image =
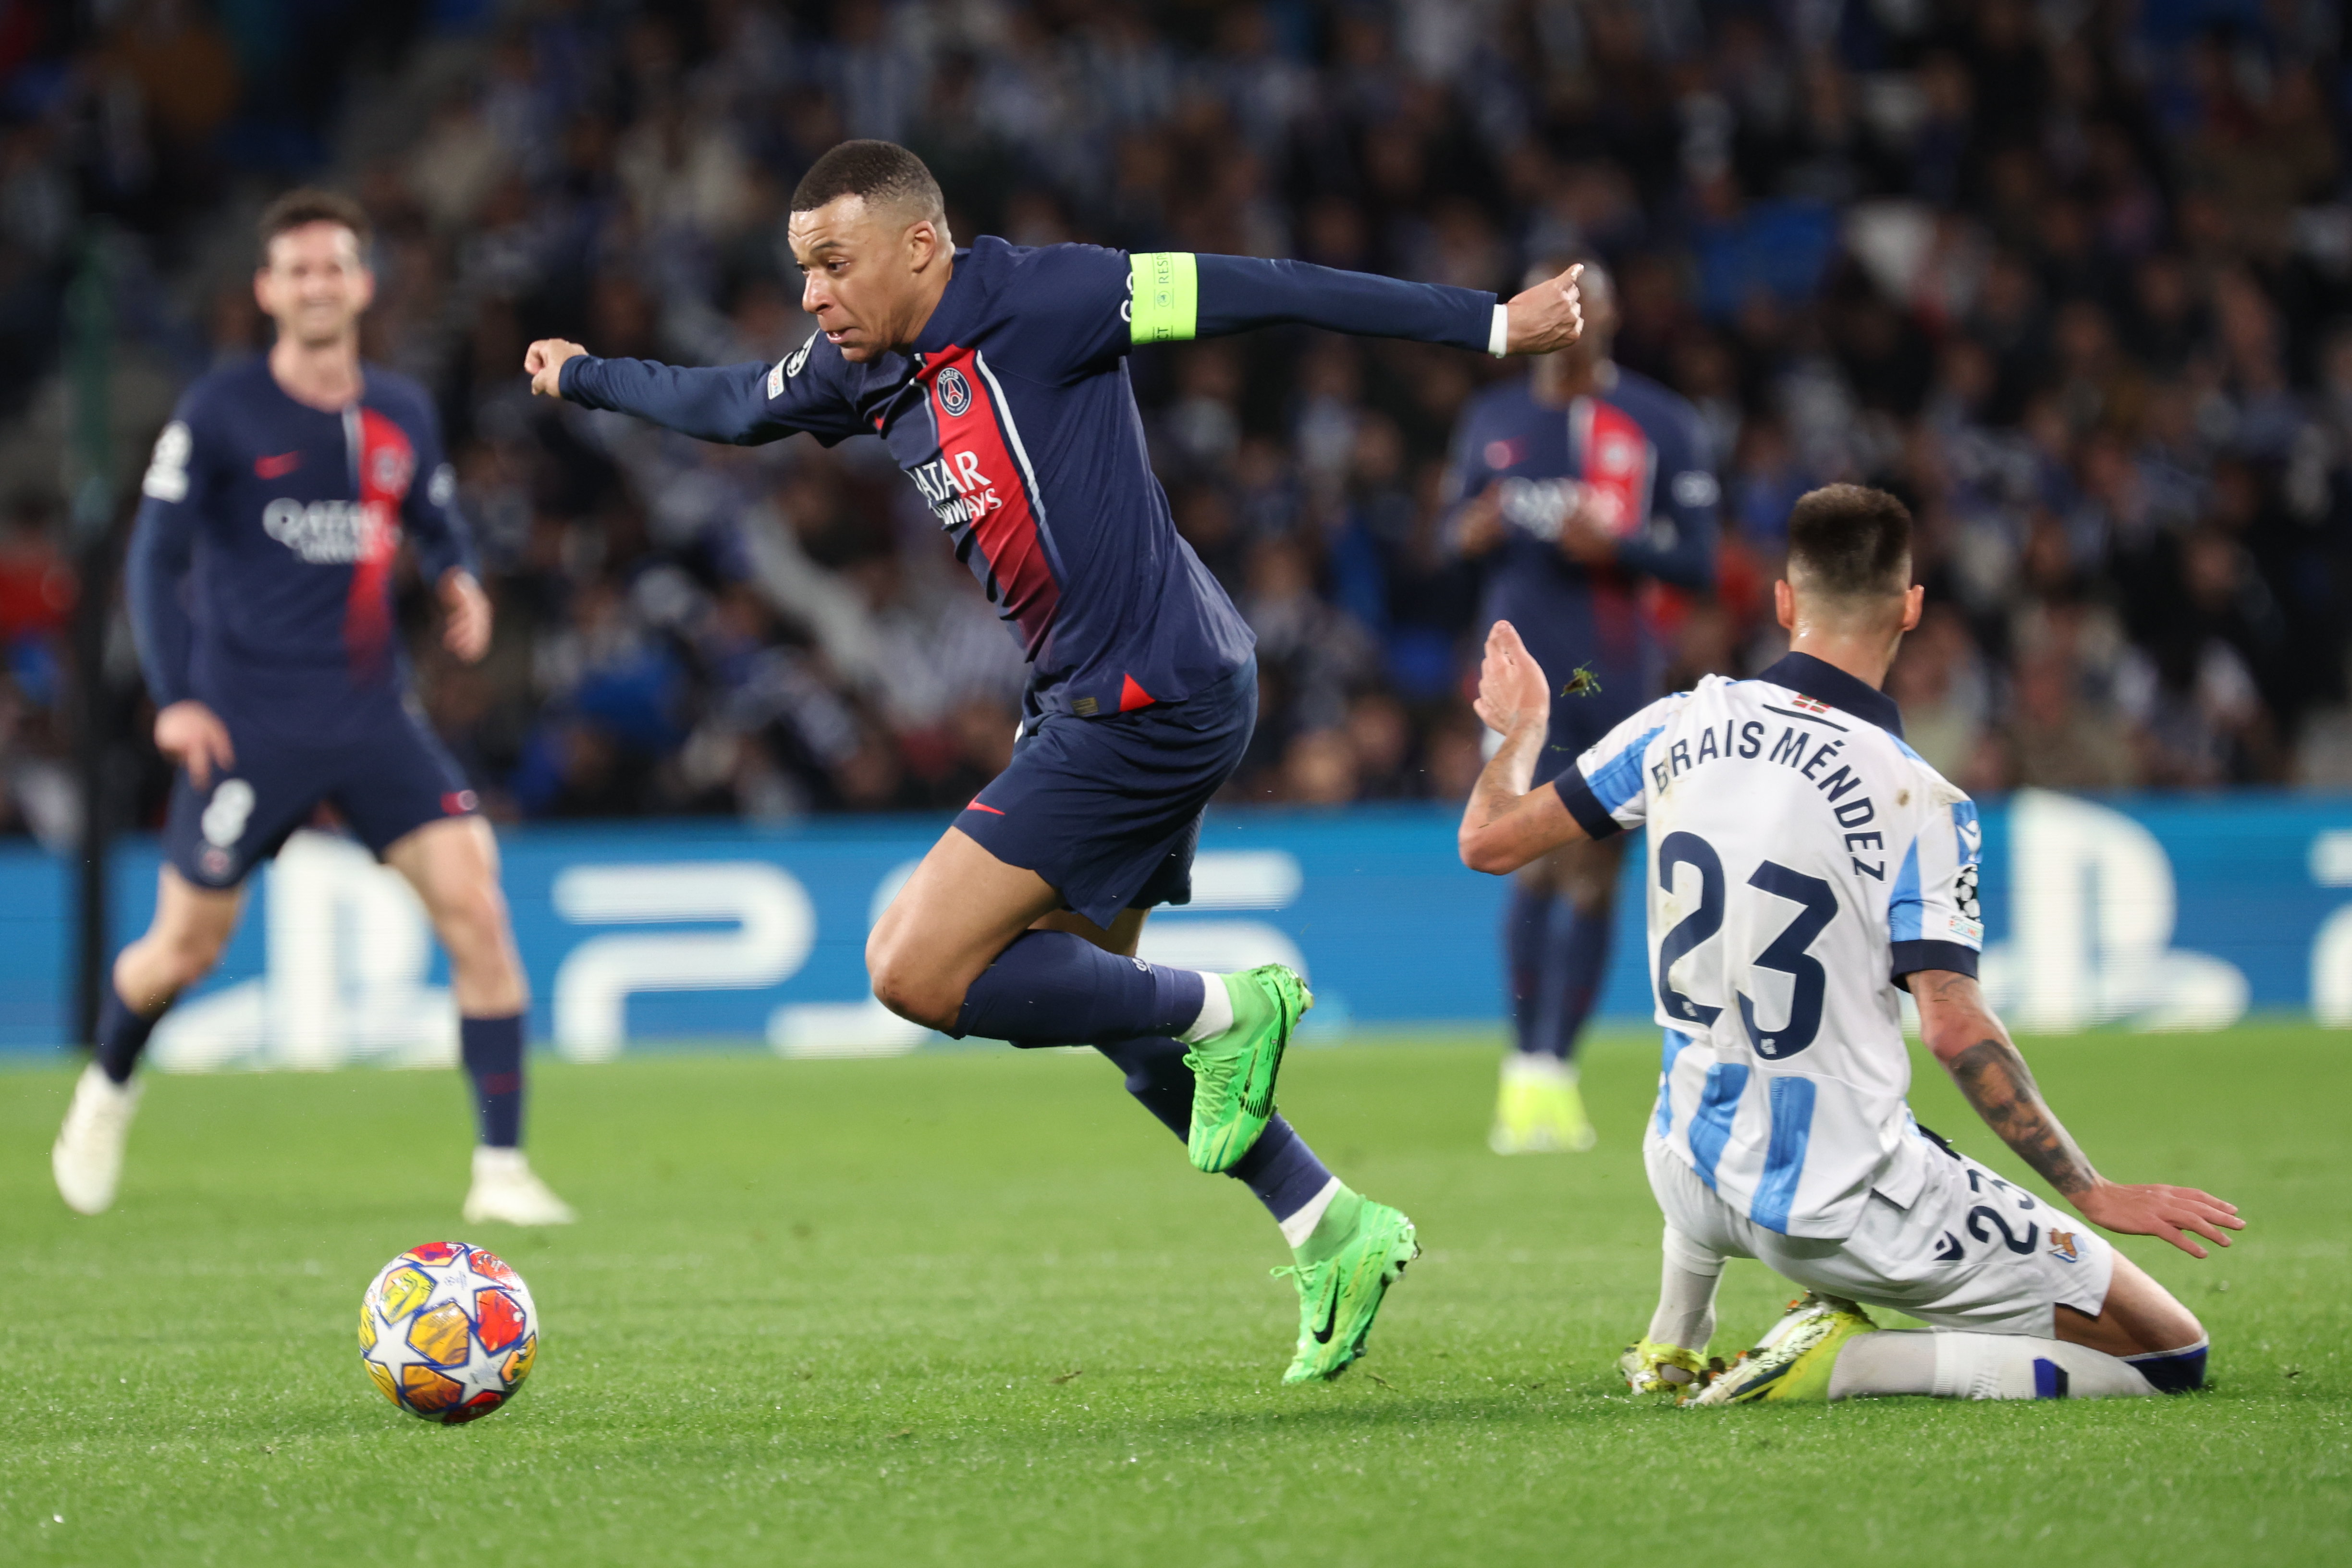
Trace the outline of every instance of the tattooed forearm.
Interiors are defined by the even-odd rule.
[[[2096,1172],[2042,1098],[2032,1076],[2016,1048],[2004,1039],[1990,1037],[1951,1057],[1946,1065],[1957,1084],[1988,1125],[2014,1151],[2061,1194],[2072,1198],[2099,1184]]]

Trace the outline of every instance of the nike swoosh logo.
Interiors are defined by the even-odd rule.
[[[994,815],[1007,815],[1003,810],[984,804],[976,800],[967,805],[966,811],[976,810],[985,812]]]
[[[301,453],[298,450],[272,457],[267,456],[257,458],[254,467],[256,476],[264,479],[277,479],[293,471],[299,466]]]
[[[1339,1292],[1334,1289],[1323,1326],[1313,1331],[1312,1336],[1318,1344],[1328,1344],[1335,1331]]]

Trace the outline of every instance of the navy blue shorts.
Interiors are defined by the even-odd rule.
[[[1029,719],[1008,765],[956,819],[956,826],[1002,861],[1034,871],[1060,893],[1066,907],[1106,928],[1123,910],[1191,901],[1191,874],[1203,808],[1241,763],[1255,723],[1258,683],[1254,661],[1184,700],[1095,719],[1052,713]]]
[[[199,791],[183,770],[173,781],[165,832],[165,856],[182,876],[198,887],[223,889],[237,886],[262,862],[273,857],[294,830],[309,823],[321,804],[333,805],[359,839],[379,857],[395,841],[431,821],[472,813],[478,803],[457,766],[421,717],[404,706],[386,702],[383,722],[329,743],[306,743],[222,711],[236,757],[234,766]]]

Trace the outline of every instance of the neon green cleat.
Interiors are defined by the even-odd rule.
[[[1286,1385],[1334,1379],[1365,1353],[1365,1342],[1388,1288],[1401,1279],[1406,1265],[1420,1255],[1413,1223],[1397,1209],[1349,1194],[1360,1206],[1351,1231],[1327,1258],[1276,1268],[1275,1276],[1292,1276],[1300,1296],[1301,1323],[1294,1361],[1282,1378]]]
[[[1586,1111],[1575,1070],[1548,1056],[1515,1052],[1504,1061],[1495,1122],[1488,1140],[1490,1149],[1500,1154],[1553,1152],[1589,1152],[1598,1140]]]
[[[1701,1354],[1687,1349],[1653,1342],[1645,1337],[1626,1349],[1618,1361],[1618,1369],[1634,1394],[1672,1394],[1678,1400],[1693,1393],[1705,1380],[1706,1369]]]
[[[1211,1173],[1227,1170],[1252,1148],[1274,1113],[1276,1084],[1283,1055],[1297,1023],[1313,1004],[1312,994],[1295,972],[1279,963],[1221,977],[1232,1004],[1234,1025],[1212,1039],[1191,1046],[1183,1058],[1195,1079],[1187,1152],[1195,1168]]]
[[[1877,1326],[1855,1301],[1810,1292],[1790,1305],[1788,1311],[1760,1342],[1687,1403],[1696,1405],[1718,1405],[1763,1401],[1826,1400],[1835,1363],[1843,1345],[1856,1335],[1877,1331]]]

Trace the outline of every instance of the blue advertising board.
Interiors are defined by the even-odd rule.
[[[731,823],[534,827],[502,832],[506,887],[533,994],[532,1034],[584,1060],[667,1042],[761,1043],[789,1055],[884,1054],[918,1047],[932,1037],[882,1012],[867,996],[862,951],[871,922],[943,825],[933,818],[830,819],[771,831]],[[2315,1012],[2326,1022],[2352,1026],[2352,799],[2272,794],[2098,800],[2029,792],[1984,809],[1988,989],[2022,1028],[2218,1027],[2253,1009]],[[1506,884],[1459,867],[1452,810],[1420,807],[1215,812],[1204,831],[1193,905],[1154,917],[1145,954],[1168,963],[1222,969],[1281,959],[1307,971],[1318,994],[1317,1033],[1500,1020],[1503,995],[1496,938]],[[347,840],[303,833],[257,882],[247,916],[219,972],[177,1007],[156,1039],[158,1064],[185,1068],[441,1059],[455,1054],[445,965],[406,888]],[[68,1034],[69,874],[54,858],[26,847],[0,854],[0,1050],[54,1049]],[[1639,854],[1630,857],[1601,1015],[1632,1020],[1649,1013]],[[115,934],[128,941],[151,916],[158,860],[152,841],[127,841],[116,861]]]

